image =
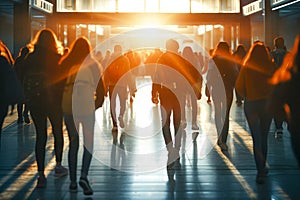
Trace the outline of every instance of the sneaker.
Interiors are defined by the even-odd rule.
[[[24,121],[26,124],[30,124],[30,121],[29,116],[24,116]]]
[[[79,183],[79,184],[82,188],[84,193],[84,195],[92,195],[93,193],[93,191],[89,184],[88,180],[84,178],[81,177]]]
[[[118,116],[119,123],[121,128],[124,128],[125,127],[123,117],[121,115],[119,118]]]
[[[38,177],[37,181],[37,185],[35,186],[38,188],[44,188],[46,186],[47,180],[45,176],[42,176]]]
[[[275,138],[281,139],[283,135],[283,134],[282,130],[277,130],[275,136]]]
[[[73,193],[76,193],[77,191],[77,183],[75,182],[71,182],[69,187],[69,191]]]
[[[223,143],[219,144],[219,145],[221,149],[221,151],[228,151],[228,146],[224,143]]]
[[[62,177],[67,175],[68,174],[68,170],[64,167],[60,165],[55,167],[55,171],[54,176],[57,177]]]

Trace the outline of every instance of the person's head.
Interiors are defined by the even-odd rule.
[[[114,48],[114,53],[122,53],[122,46],[120,45],[115,45]]]
[[[178,42],[176,40],[172,39],[168,39],[166,42],[166,49],[167,51],[178,52],[179,46]]]
[[[64,58],[69,62],[73,64],[80,63],[90,54],[91,50],[91,45],[89,41],[86,37],[82,36],[73,41],[73,42],[70,47],[69,53]]]
[[[298,35],[295,40],[293,48],[291,51],[287,53],[280,68],[274,73],[274,75],[271,80],[271,83],[276,84],[288,81],[292,80],[290,79],[297,81],[299,84],[300,78],[300,69],[299,71],[300,65],[300,35]]]
[[[244,61],[244,65],[246,65],[252,68],[267,68],[269,65],[270,67],[271,59],[270,54],[263,42],[255,42],[250,48],[248,52]]]
[[[285,47],[284,41],[283,37],[279,36],[280,37],[276,37],[274,40],[274,45],[276,49],[284,49]]]
[[[63,52],[58,52],[62,50],[60,44],[57,39],[56,35],[51,29],[47,28],[40,30],[35,36],[35,37],[31,43],[34,47],[34,51],[36,48],[41,49],[47,49],[52,51],[54,52],[61,53]]]
[[[230,50],[229,46],[227,42],[222,41],[220,42],[219,42],[214,52],[214,56],[221,56],[225,57],[229,55],[230,54]]]

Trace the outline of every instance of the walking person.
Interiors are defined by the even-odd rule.
[[[94,93],[97,87],[98,82],[102,82],[101,76],[103,71],[100,63],[93,57],[91,50],[92,49],[89,40],[84,37],[80,37],[74,41],[70,49],[70,53],[61,60],[60,65],[65,75],[62,77],[67,77],[65,82],[62,105],[63,108],[64,118],[68,133],[70,145],[68,155],[69,173],[71,182],[69,188],[71,192],[77,192],[77,166],[79,143],[79,129],[81,124],[82,127],[84,147],[81,172],[79,184],[83,189],[84,195],[92,195],[93,191],[90,185],[87,177],[92,159],[94,138],[95,113],[94,100]],[[101,98],[104,99],[104,93],[97,92],[97,94],[102,94]]]
[[[2,92],[0,100],[0,134],[1,134],[4,121],[6,116],[7,116],[8,110],[10,103],[8,99],[8,94],[10,87],[9,88],[10,81],[14,81],[12,80],[7,80],[9,72],[10,72],[14,63],[14,60],[11,54],[11,53],[5,44],[0,40],[0,87],[0,91]]]
[[[24,85],[23,87],[26,101],[29,107],[32,119],[34,123],[36,132],[36,139],[35,152],[39,175],[37,183],[37,187],[40,188],[45,187],[47,182],[44,171],[45,169],[45,155],[46,151],[45,149],[47,141],[47,119],[49,119],[52,127],[52,132],[54,136],[54,146],[56,161],[56,165],[54,171],[54,176],[59,177],[67,175],[68,171],[61,164],[63,152],[63,147],[64,143],[62,126],[63,122],[63,115],[61,106],[63,86],[63,82],[59,81],[59,77],[61,72],[58,66],[58,63],[61,58],[63,48],[61,48],[54,32],[50,29],[46,28],[39,31],[31,42],[30,44],[33,50],[28,55],[24,62]]]
[[[173,39],[166,40],[166,51],[158,59],[157,64],[153,78],[152,91],[152,102],[157,103],[159,98],[161,113],[162,131],[168,154],[167,169],[177,169],[181,168],[179,151],[180,152],[183,127],[181,123],[183,113],[181,107],[184,106],[181,99],[186,93],[187,90],[195,90],[190,94],[196,96],[195,98],[201,96],[201,92],[195,83],[196,83],[201,73],[195,69],[195,67],[178,53],[179,45],[177,41]],[[171,134],[171,116],[173,116],[174,138]]]
[[[185,105],[187,95],[188,96],[189,96],[191,101],[192,111],[192,130],[199,130],[199,127],[197,123],[197,118],[198,110],[197,99],[198,101],[201,97],[201,94],[198,100],[195,95],[190,95],[194,92],[192,91],[186,91],[186,95],[184,96],[183,97],[183,105]],[[200,71],[200,63],[198,57],[193,51],[191,47],[188,46],[183,49],[182,54],[183,58],[184,58],[192,64],[193,66],[194,67]],[[185,107],[186,106],[182,106],[182,116],[183,128],[187,127],[186,126]],[[199,88],[202,88],[202,82],[203,80],[201,76],[199,80],[197,80],[197,84],[199,84]]]
[[[295,40],[294,45],[292,51],[287,53],[281,66],[276,71],[272,78],[272,82],[275,86],[273,91],[271,100],[270,105],[270,111],[284,110],[286,117],[288,131],[290,131],[292,148],[299,165],[300,167],[300,145],[299,147],[300,139],[300,105],[299,103],[300,99],[300,95],[299,91],[300,87],[300,35],[298,35]]]
[[[219,42],[213,54],[212,59],[209,63],[209,67],[207,77],[207,83],[213,102],[215,110],[215,120],[218,136],[218,144],[222,151],[228,151],[227,140],[229,128],[229,116],[232,103],[233,99],[233,91],[235,86],[235,82],[238,74],[237,68],[234,62],[232,62],[232,57],[230,51],[229,46],[227,42]]]
[[[273,87],[270,83],[269,80],[272,76],[275,70],[275,66],[271,59],[270,55],[264,44],[261,42],[256,42],[251,47],[245,58],[244,62],[236,82],[236,87],[237,91],[244,99],[244,110],[251,134],[253,142],[254,157],[257,171],[256,180],[258,184],[264,183],[264,177],[267,175],[268,171],[266,164],[268,147],[268,134],[272,118],[271,113],[267,111],[267,106]]]
[[[130,63],[127,57],[123,55],[122,50],[122,45],[114,45],[114,51],[111,56],[108,64],[104,72],[104,76],[105,84],[108,88],[109,93],[110,107],[112,121],[113,125],[112,132],[118,132],[118,126],[117,119],[119,122],[119,126],[122,128],[126,127],[123,119],[126,108],[126,102],[128,94],[127,90],[131,88],[132,78],[130,70]],[[120,104],[119,109],[119,114],[117,118],[117,112],[116,110],[117,106],[116,104],[118,96]]]
[[[274,49],[271,51],[271,55],[274,60],[277,70],[282,65],[284,58],[287,52],[284,42],[284,38],[280,36],[274,39]],[[275,131],[275,137],[280,139],[281,137],[282,139],[283,129],[283,123],[285,120],[285,112],[283,108],[281,106],[281,109],[275,109],[278,111],[274,113],[274,117],[273,117],[275,125],[276,130]]]
[[[233,57],[234,61],[236,64],[238,71],[240,71],[242,63],[243,60],[246,55],[246,53],[247,53],[244,45],[240,44],[239,44],[236,49],[237,50],[233,53]],[[235,89],[236,101],[237,106],[241,106],[242,104],[243,99],[242,98],[237,92]]]
[[[22,48],[21,48],[18,56],[15,61],[14,68],[17,74],[18,79],[23,90],[23,84],[22,86],[23,80],[23,70],[26,70],[23,65],[24,65],[24,61],[29,52],[29,48],[26,46]],[[25,101],[25,97],[23,95],[23,97],[19,103],[17,104],[17,108],[18,118],[17,123],[21,123],[25,122],[27,124],[31,123],[30,122],[29,115],[29,111],[28,106]]]

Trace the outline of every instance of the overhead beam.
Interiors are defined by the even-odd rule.
[[[228,24],[239,23],[241,20],[241,18],[245,18],[239,13],[207,13],[203,14],[185,13],[98,13],[90,12],[92,13],[82,12],[60,12],[49,15],[49,19],[54,22],[65,24],[91,24],[112,25],[116,25],[120,26],[125,25],[144,25],[151,24],[170,25],[174,24],[179,25],[190,25],[230,23]]]

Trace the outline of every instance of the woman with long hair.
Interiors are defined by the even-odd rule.
[[[300,69],[299,71],[300,63],[300,35],[298,35],[295,40],[294,45],[292,51],[287,53],[280,68],[276,70],[274,75],[271,80],[271,83],[275,85],[272,96],[270,106],[270,111],[275,112],[279,110],[285,110],[286,120],[288,125],[287,127],[289,131],[291,136],[291,140],[292,148],[299,165],[300,167],[300,145],[299,147],[300,140],[300,109],[300,96],[299,92],[300,86]]]
[[[61,72],[58,66],[58,63],[61,58],[61,47],[54,32],[50,29],[46,28],[39,31],[33,40],[29,45],[32,51],[27,57],[24,62],[24,78],[23,85],[25,97],[29,107],[36,131],[36,142],[35,151],[39,175],[37,183],[37,187],[45,187],[46,183],[46,179],[44,171],[45,167],[45,150],[47,139],[47,119],[49,118],[51,124],[54,137],[54,145],[56,161],[56,164],[54,176],[59,177],[67,175],[68,171],[61,165],[63,150],[63,131],[62,129],[63,117],[61,105],[62,95],[62,83],[58,78]]]
[[[229,128],[229,116],[232,103],[233,99],[233,92],[236,80],[238,73],[237,67],[233,61],[231,53],[229,46],[227,42],[219,42],[212,56],[212,61],[214,62],[209,62],[209,67],[207,77],[207,84],[210,89],[210,93],[212,98],[215,110],[215,120],[218,136],[218,144],[222,151],[228,151],[227,140]]]
[[[254,157],[257,170],[256,182],[260,184],[264,183],[264,177],[268,174],[268,170],[266,165],[268,145],[268,133],[273,115],[267,110],[267,105],[273,88],[269,81],[275,70],[275,66],[265,45],[261,42],[256,42],[251,47],[245,58],[244,62],[236,82],[236,90],[244,99],[244,110],[251,134],[253,142]]]
[[[97,86],[99,82],[102,83],[101,75],[103,70],[101,64],[93,57],[90,42],[84,37],[80,37],[72,43],[69,53],[61,60],[60,65],[63,71],[65,80],[62,106],[63,108],[64,118],[68,133],[70,145],[68,155],[68,159],[70,178],[71,182],[69,188],[71,192],[77,192],[77,161],[79,145],[79,127],[82,126],[84,148],[82,160],[81,176],[80,177],[79,184],[83,189],[85,195],[92,195],[93,191],[87,178],[92,158],[94,137],[95,114],[94,93],[99,94],[97,90]],[[104,94],[102,91],[101,98],[104,98]]]

